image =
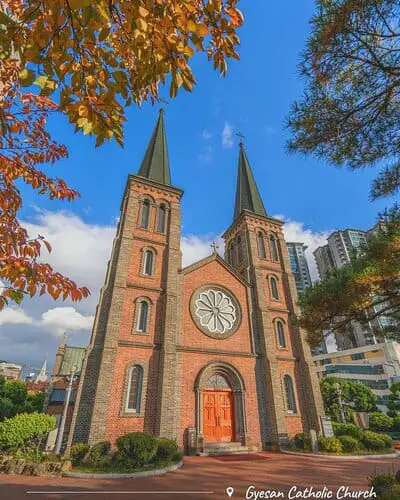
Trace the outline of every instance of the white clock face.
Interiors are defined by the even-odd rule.
[[[227,294],[220,290],[210,288],[201,292],[195,302],[195,314],[199,320],[201,326],[207,331],[213,334],[225,334],[232,330],[237,322],[237,309],[231,298]]]

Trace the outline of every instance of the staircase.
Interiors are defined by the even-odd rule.
[[[217,442],[215,443],[205,443],[203,447],[203,452],[199,452],[198,455],[203,456],[227,455],[240,454],[245,454],[250,453],[256,451],[249,447],[241,445],[241,442],[229,442],[223,443]]]

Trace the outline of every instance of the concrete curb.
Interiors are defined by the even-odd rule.
[[[94,473],[72,472],[65,472],[61,475],[64,477],[75,478],[91,478],[108,479],[131,478],[146,477],[166,474],[166,473],[175,471],[183,466],[183,461],[176,464],[160,469],[158,469],[133,473]]]
[[[388,454],[378,455],[344,455],[346,456],[340,455],[333,455],[318,453],[304,453],[285,450],[279,450],[283,453],[292,455],[309,457],[318,458],[337,459],[342,460],[359,460],[378,459],[391,458],[395,458],[399,456],[396,452]]]

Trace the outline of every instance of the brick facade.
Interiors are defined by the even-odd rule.
[[[225,234],[227,254],[225,260],[215,254],[181,270],[180,239],[181,235],[180,190],[132,174],[128,180],[123,200],[122,211],[104,286],[101,293],[91,340],[85,361],[73,417],[69,443],[83,441],[91,444],[107,439],[114,443],[118,436],[130,431],[144,431],[175,439],[184,450],[187,444],[188,427],[196,427],[198,448],[204,444],[203,392],[210,377],[215,373],[225,377],[233,393],[233,421],[232,440],[257,449],[279,446],[279,441],[304,430],[319,429],[319,418],[323,409],[309,349],[300,330],[294,324],[297,296],[281,229],[282,223],[276,219],[243,212]],[[237,305],[233,333],[223,338],[205,333],[194,313],[193,297],[204,287],[224,291]],[[141,374],[140,393],[134,403],[129,399],[129,379],[132,367],[137,367]],[[157,232],[157,219],[161,205],[167,209],[165,232]],[[260,230],[265,236],[266,256],[260,259],[256,236]],[[285,392],[285,376],[290,376],[294,387],[294,400],[289,401]],[[284,327],[285,345],[279,347],[275,326],[278,319]],[[144,255],[147,250],[153,253],[152,271],[150,276],[145,273]],[[150,204],[149,228],[141,228],[144,202]],[[148,317],[142,325],[139,317],[143,301],[147,304]],[[277,260],[273,255],[268,243],[271,234],[276,238]],[[270,277],[276,279],[279,298],[272,298]],[[236,257],[230,251],[232,244]]]

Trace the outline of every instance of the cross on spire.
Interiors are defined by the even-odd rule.
[[[214,242],[210,245],[213,249],[213,253],[216,254],[217,252],[217,250],[219,247],[215,241],[212,241]]]
[[[240,140],[239,145],[243,145],[243,139],[245,139],[245,136],[240,132],[239,132],[235,134],[239,139]]]

